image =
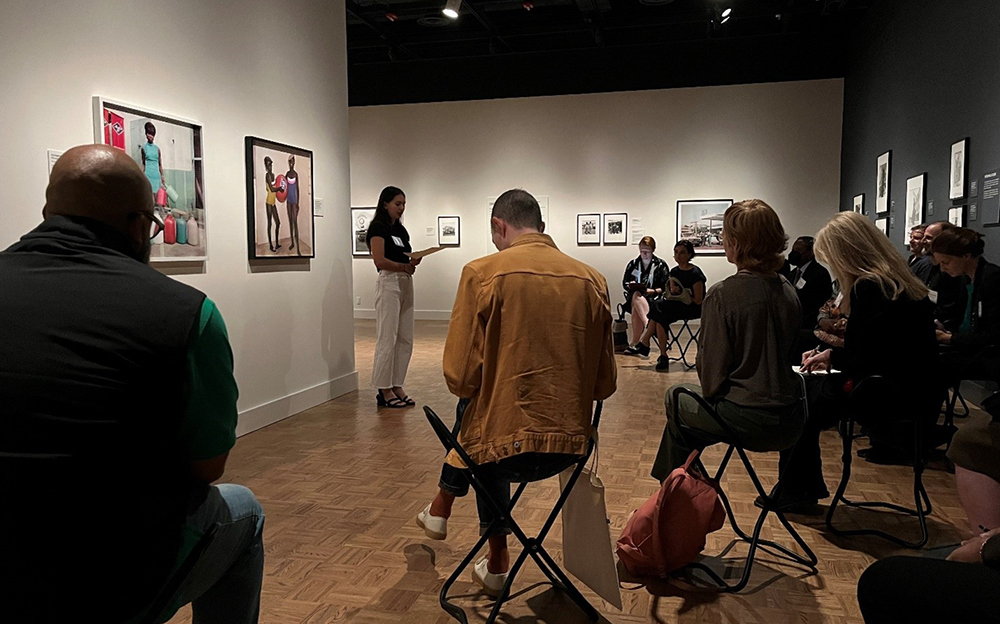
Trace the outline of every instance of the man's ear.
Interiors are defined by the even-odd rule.
[[[502,238],[505,236],[506,224],[504,221],[496,217],[491,217],[491,227],[493,232],[495,232]]]

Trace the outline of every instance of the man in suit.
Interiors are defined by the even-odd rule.
[[[790,282],[795,288],[801,304],[802,312],[802,329],[812,331],[816,326],[820,307],[832,297],[832,282],[830,274],[826,268],[816,262],[813,249],[814,243],[813,237],[804,236],[797,238],[788,257],[789,263],[797,268],[791,274]]]

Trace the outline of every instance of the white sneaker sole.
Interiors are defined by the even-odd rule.
[[[428,528],[419,516],[417,516],[416,521],[417,526],[423,529],[426,535],[432,539],[439,540],[445,540],[448,534],[444,533],[440,533],[432,530]]]
[[[494,589],[486,585],[484,579],[479,576],[473,568],[472,576],[475,583],[481,588],[483,592],[489,596],[494,598],[498,598],[501,592],[501,589]]]

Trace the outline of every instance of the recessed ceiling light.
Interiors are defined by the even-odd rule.
[[[447,17],[454,20],[458,18],[462,0],[447,0],[446,4],[442,12]]]

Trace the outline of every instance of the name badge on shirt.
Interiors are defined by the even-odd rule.
[[[798,281],[794,285],[796,289],[800,289],[804,288],[806,284],[806,280],[804,278],[800,277]]]
[[[392,239],[395,245],[401,248],[405,246],[403,242],[400,237],[396,236],[392,236]]]
[[[938,298],[938,293],[935,291],[929,291],[928,295],[928,299],[934,304],[937,304]]]

